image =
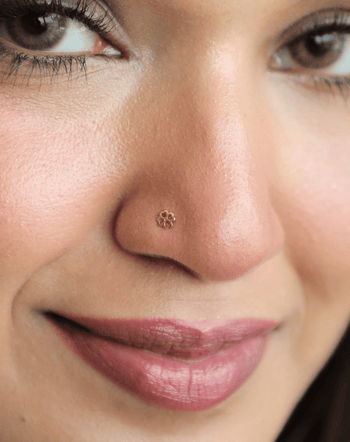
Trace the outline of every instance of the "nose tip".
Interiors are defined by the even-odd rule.
[[[230,199],[211,184],[204,184],[193,192],[193,181],[188,184],[183,183],[177,187],[182,191],[160,194],[137,192],[123,204],[115,223],[115,236],[120,247],[133,255],[159,257],[176,263],[201,279],[220,281],[237,278],[273,256],[283,246],[284,234],[276,214],[273,210],[266,194],[260,191],[259,195],[248,192],[232,194]],[[182,192],[187,188],[187,201]],[[162,190],[166,188],[163,182]]]

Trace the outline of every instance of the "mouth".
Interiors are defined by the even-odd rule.
[[[46,317],[58,335],[72,351],[98,372],[117,385],[143,401],[167,409],[183,411],[197,411],[209,409],[221,403],[234,393],[254,372],[262,360],[268,343],[270,332],[279,325],[277,321],[249,318],[226,321],[208,320],[193,322],[171,319],[111,319],[74,316],[59,312],[47,312]]]

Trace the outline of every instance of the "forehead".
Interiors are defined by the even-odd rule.
[[[156,35],[158,30],[162,28],[162,34],[168,34],[172,32],[197,31],[205,30],[209,35],[212,31],[218,34],[232,33],[258,35],[262,32],[266,32],[271,26],[275,28],[283,27],[298,19],[302,15],[317,9],[333,7],[334,0],[104,0],[111,8],[121,25],[132,34],[140,32],[145,38],[145,33]]]
[[[241,11],[246,10],[255,11],[253,10],[271,9],[275,9],[280,7],[291,8],[303,3],[319,3],[319,1],[311,0],[122,0],[123,5],[126,6],[132,4],[139,7],[146,7],[164,11],[175,11],[190,15],[200,15],[204,16],[208,15],[215,16],[220,15],[224,12],[238,13]],[[121,3],[117,0],[109,0],[110,3],[116,4]]]

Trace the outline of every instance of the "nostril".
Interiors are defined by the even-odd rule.
[[[201,279],[200,278],[199,274],[195,272],[188,267],[181,263],[171,258],[166,257],[158,255],[150,254],[139,254],[138,257],[144,261],[155,265],[159,267],[164,267],[173,268],[177,269],[186,274],[197,279]]]

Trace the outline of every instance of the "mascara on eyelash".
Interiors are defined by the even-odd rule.
[[[0,79],[0,85],[2,81],[5,82],[13,77],[14,81],[13,84],[15,84],[20,68],[27,62],[29,62],[25,76],[27,75],[27,85],[28,85],[31,77],[37,68],[40,74],[40,85],[43,78],[50,78],[50,84],[52,84],[54,77],[63,69],[70,80],[74,69],[74,64],[79,68],[78,75],[79,76],[83,73],[86,79],[87,70],[86,63],[86,58],[84,55],[80,56],[39,57],[37,56],[30,56],[24,53],[14,52],[0,43],[0,63],[8,57],[11,57],[11,63],[7,72],[0,74],[4,74],[4,80]]]
[[[13,19],[31,13],[40,16],[47,16],[53,14],[59,14],[63,16],[80,22],[85,25],[91,30],[97,32],[103,38],[108,38],[108,34],[115,29],[116,25],[108,8],[106,8],[104,14],[100,15],[96,13],[97,6],[95,0],[67,0],[5,0],[0,0],[0,21],[3,20]]]
[[[346,31],[350,31],[350,11],[334,8],[332,9],[322,10],[311,13],[295,22],[285,30],[279,38],[279,42],[278,44],[280,47],[286,45],[291,42],[308,34],[311,34],[319,32],[330,32],[335,31],[339,32]]]

